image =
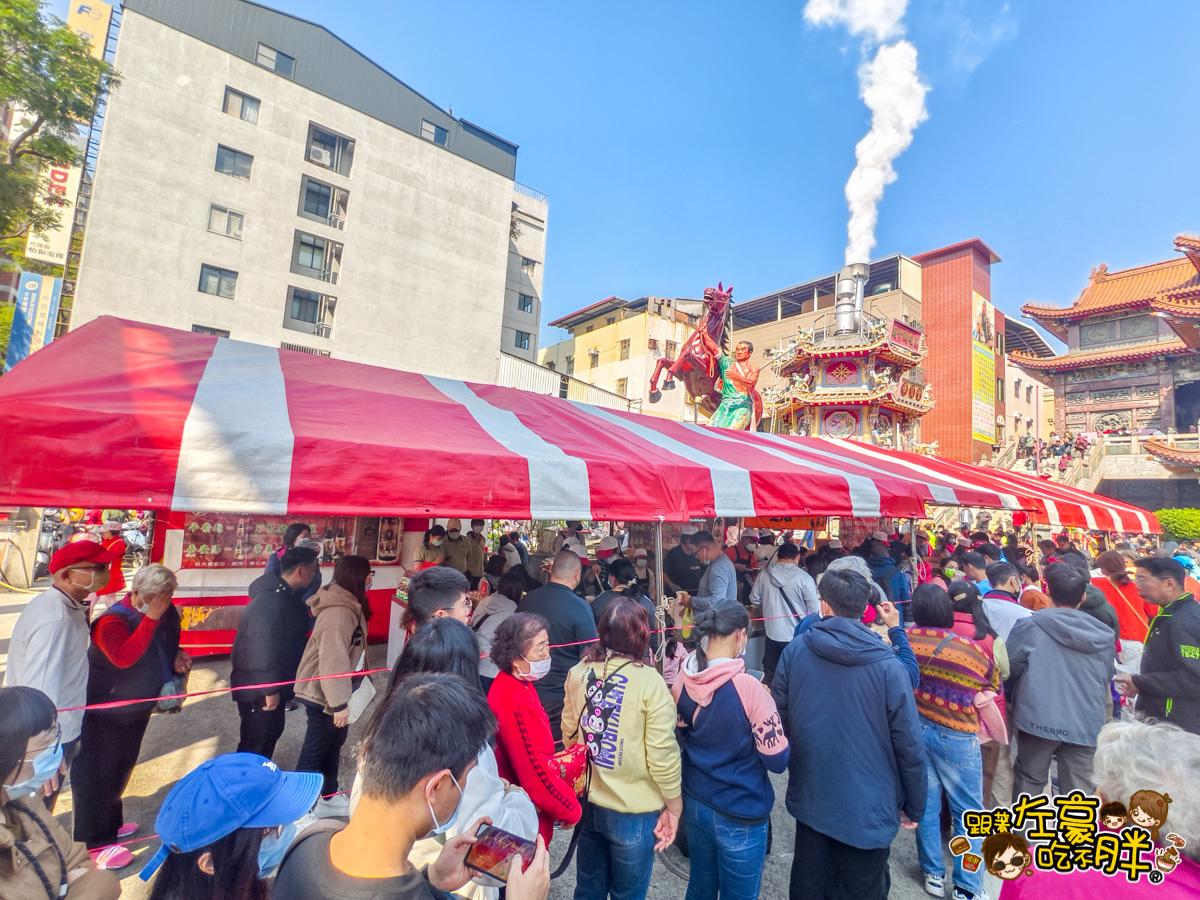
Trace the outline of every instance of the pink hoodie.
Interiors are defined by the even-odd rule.
[[[701,672],[696,672],[696,657],[693,652],[685,661],[671,691],[677,702],[682,691],[686,689],[689,696],[702,708],[709,705],[715,692],[732,679],[752,729],[759,751],[766,754],[777,754],[789,745],[781,728],[769,727],[773,722],[777,727],[780,721],[777,707],[771,696],[757,679],[745,672],[744,661],[740,658],[723,660],[710,664]]]

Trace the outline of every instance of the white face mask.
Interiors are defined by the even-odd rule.
[[[522,680],[533,681],[537,681],[543,678],[549,672],[551,665],[551,659],[547,658],[543,660],[531,661],[522,656],[522,659],[530,666],[530,671],[526,673],[515,672],[516,676]]]
[[[67,574],[67,581],[73,586],[89,592],[95,591],[99,586],[98,581],[104,573],[100,570],[90,570],[90,579],[87,586],[80,584],[71,577],[78,570],[72,569]]]

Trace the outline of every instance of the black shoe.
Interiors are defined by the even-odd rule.
[[[285,708],[286,711],[294,711],[299,708],[299,704],[294,700],[289,700],[286,705]]]

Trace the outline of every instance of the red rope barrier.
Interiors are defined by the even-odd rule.
[[[177,694],[136,699],[113,701],[103,703],[61,708],[57,712],[115,709],[145,703],[214,695],[236,691],[255,691],[335,678],[357,677],[390,672],[390,667],[368,670],[354,671],[272,683],[264,683],[234,687],[230,686]],[[565,647],[578,646],[595,643],[595,639],[551,645],[551,649]],[[785,615],[781,616],[752,618],[750,622],[759,622],[777,619],[791,619],[795,616]],[[649,633],[660,633],[694,627],[678,625],[663,629],[653,630]]]

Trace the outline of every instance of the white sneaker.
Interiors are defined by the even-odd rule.
[[[936,897],[943,898],[945,894],[944,886],[946,877],[937,875],[925,874],[924,881],[925,891],[929,894]]]
[[[349,817],[350,800],[347,794],[339,793],[327,798],[322,798],[317,801],[314,810],[315,814],[318,818],[341,817]]]
[[[981,887],[979,890],[975,891],[973,895],[969,895],[965,891],[955,887],[952,893],[952,900],[990,900],[989,896],[985,889]]]

